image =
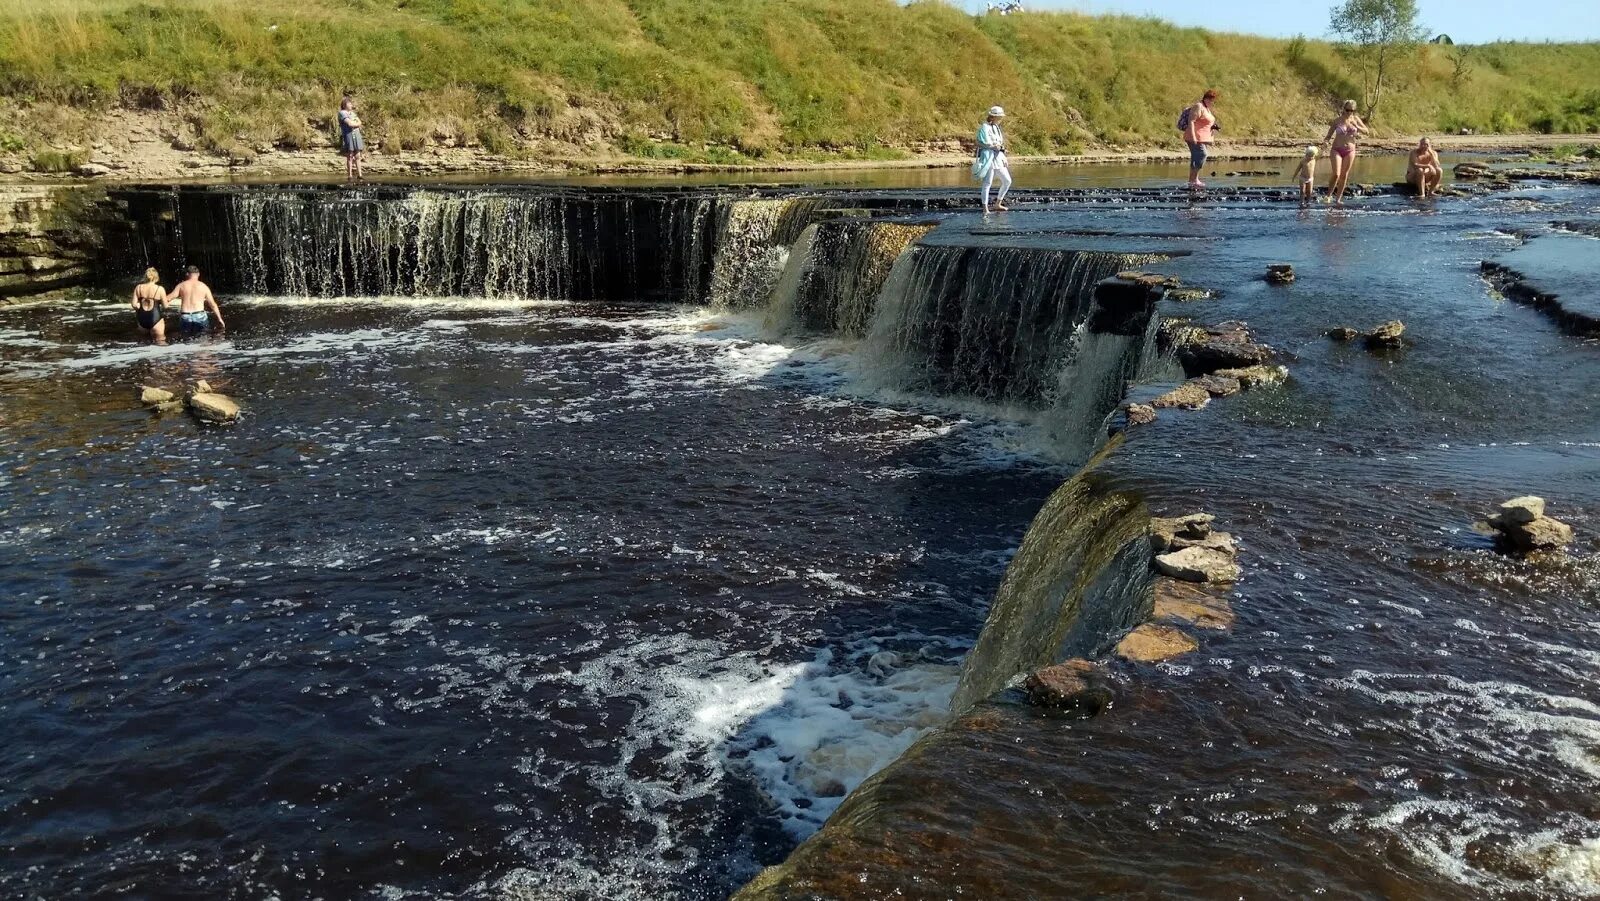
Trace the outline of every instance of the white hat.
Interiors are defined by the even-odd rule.
[[[990,108],[988,112],[988,116],[993,117],[1004,117],[1006,114],[1001,106],[996,105]]]

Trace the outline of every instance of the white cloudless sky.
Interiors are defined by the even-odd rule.
[[[1578,41],[1600,41],[1600,0],[1419,0],[1421,22],[1433,33],[1446,33],[1459,43],[1482,43],[1500,39]],[[1062,9],[1096,13],[1108,12],[1152,16],[1182,25],[1202,26],[1215,30],[1282,36],[1325,37],[1328,30],[1330,0],[1114,0],[1022,0],[1026,9]],[[987,0],[967,0],[959,4],[976,13],[985,9]]]

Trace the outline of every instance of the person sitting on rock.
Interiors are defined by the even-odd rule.
[[[176,299],[180,301],[179,331],[184,335],[195,335],[205,332],[210,326],[210,315],[215,315],[216,325],[219,330],[225,329],[225,323],[219,307],[209,286],[200,280],[200,269],[192,265],[186,268],[186,279],[178,285],[165,297],[169,301]]]
[[[168,298],[167,292],[159,285],[159,273],[155,268],[148,268],[145,273],[145,280],[134,288],[131,305],[135,313],[138,327],[159,342],[165,338],[165,304]]]
[[[1436,150],[1432,148],[1430,139],[1424,136],[1420,141],[1418,147],[1410,153],[1406,181],[1417,188],[1419,198],[1425,198],[1437,193],[1443,177],[1442,163]]]

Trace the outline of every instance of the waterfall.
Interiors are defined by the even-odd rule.
[[[153,261],[199,264],[220,290],[303,296],[467,296],[568,299],[704,301],[711,267],[718,200],[713,195],[682,192],[559,191],[536,189],[364,189],[356,191],[251,188],[242,190],[180,190],[166,195],[177,220],[172,228],[145,227],[160,246],[143,251]],[[159,209],[133,196],[129,209]]]
[[[1104,387],[1103,396],[1121,396],[1120,376],[1137,361],[1138,340],[1098,342],[1086,339],[1097,332],[1095,286],[1116,272],[1158,260],[1154,255],[1022,248],[941,246],[917,244],[898,259],[884,284],[868,339],[868,354],[896,386],[935,393],[973,396],[983,400],[1052,406],[1083,393],[1086,378]],[[1134,351],[1134,362],[1107,367],[1104,357]],[[1141,334],[1151,310],[1135,316]],[[1107,383],[1112,374],[1119,376],[1116,386]]]
[[[709,293],[711,304],[722,309],[738,309],[764,306],[785,267],[791,248],[823,206],[824,198],[802,197],[771,199],[744,199],[728,201],[719,227]]]
[[[863,337],[870,326],[879,294],[897,259],[917,240],[936,227],[931,224],[909,224],[849,218],[823,221],[810,226],[793,248],[786,267],[773,292],[767,327],[777,331],[820,331],[851,337]]]

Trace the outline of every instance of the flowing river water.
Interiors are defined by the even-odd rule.
[[[118,294],[0,308],[0,705],[11,751],[0,763],[0,896],[13,897],[723,898],[803,844],[768,897],[1590,897],[1600,893],[1600,571],[1592,557],[1600,518],[1600,349],[1480,280],[1477,265],[1562,221],[1600,218],[1600,190],[1551,185],[1426,204],[1381,196],[1335,212],[1244,194],[1198,205],[1145,188],[1035,198],[1008,216],[984,221],[940,192],[875,189],[825,202],[704,195],[523,200],[485,187],[440,192],[223,190],[156,197],[133,246],[164,267],[182,247],[226,280],[227,335],[156,346],[139,340]],[[1162,514],[1209,509],[1244,545],[1231,630],[1203,633],[1200,652],[1160,666],[1115,665],[1118,703],[1092,720],[1043,718],[1004,693],[953,721],[949,703],[1007,564],[1044,500],[1090,457],[1129,378],[1135,400],[1171,387],[1144,320],[1103,327],[1093,285],[1135,264],[1223,292],[1219,299],[1162,303],[1154,315],[1248,320],[1291,368],[1292,381],[1134,430],[1097,471]],[[1500,558],[1470,526],[1501,499],[1539,493],[1580,534],[1575,560],[1537,565]],[[225,429],[139,408],[136,385],[181,386],[201,377],[243,403],[245,419]],[[1414,344],[1384,356],[1326,341],[1324,328],[1404,318]],[[1267,287],[1259,273],[1283,260],[1300,270],[1294,287]],[[823,208],[881,213],[859,227]],[[883,771],[823,830],[848,793]]]

